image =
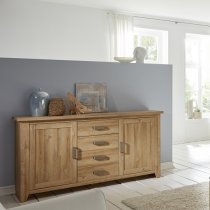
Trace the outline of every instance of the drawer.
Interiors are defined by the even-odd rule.
[[[86,121],[82,121],[78,122],[78,136],[86,136],[97,135],[110,134],[114,134],[119,132],[119,121],[117,120],[88,120]]]
[[[102,180],[103,182],[106,178],[115,177],[113,176],[118,176],[119,172],[119,168],[118,164],[105,164],[102,166],[98,166],[92,167],[94,166],[86,167],[88,166],[78,168],[78,182],[82,182],[91,181]]]
[[[117,163],[118,165],[119,159],[119,150],[117,149],[110,149],[112,150],[98,151],[100,150],[94,151],[81,151],[81,155],[78,161],[78,168],[88,166],[97,166],[106,164]]]
[[[83,151],[101,150],[107,150],[112,149],[119,148],[119,135],[117,134],[112,134],[108,135],[93,136],[83,137],[78,137],[78,148]]]

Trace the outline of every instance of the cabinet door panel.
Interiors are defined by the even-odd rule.
[[[133,119],[125,120],[124,123],[124,144],[125,149],[124,164],[124,174],[129,174],[136,173],[144,171],[148,171],[153,170],[154,154],[154,127],[153,129],[154,119],[152,118],[143,118],[139,119]]]
[[[75,144],[75,132],[73,124],[69,123],[64,123],[62,128],[60,125],[56,128],[56,123],[53,127],[51,123],[48,129],[47,124],[43,124],[43,128],[39,123],[40,126],[32,125],[31,130],[30,149],[31,153],[30,156],[31,178],[30,176],[31,189],[37,189],[46,187],[51,186],[74,183],[76,182],[76,160],[72,160],[72,148]]]

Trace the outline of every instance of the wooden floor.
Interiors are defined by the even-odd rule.
[[[53,198],[66,194],[72,193],[81,190],[85,190],[96,187],[100,188],[104,193],[106,197],[107,201],[108,210],[117,210],[121,209],[126,210],[131,210],[120,202],[122,200],[131,197],[144,195],[154,193],[165,190],[168,190],[198,183],[204,182],[209,180],[210,172],[210,141],[202,141],[193,143],[181,144],[173,146],[173,160],[175,168],[167,170],[163,170],[161,178],[150,177],[146,179],[139,178],[131,179],[124,181],[112,182],[105,184],[96,185],[85,187],[81,187],[71,190],[65,190],[48,193],[39,194],[34,196],[30,197],[29,201],[23,204],[19,203],[15,196],[16,195],[11,195],[0,197],[0,201],[6,208],[10,208],[15,206],[24,205],[27,203],[31,203]]]

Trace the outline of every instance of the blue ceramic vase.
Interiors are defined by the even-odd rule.
[[[29,98],[30,106],[30,111],[32,116],[46,116],[48,113],[48,108],[49,100],[50,98],[48,93],[43,91],[40,89],[33,92],[32,93]]]

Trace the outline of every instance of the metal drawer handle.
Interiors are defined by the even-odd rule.
[[[97,155],[92,157],[94,158],[93,159],[97,161],[103,161],[110,160],[110,158],[108,156],[104,155]]]
[[[97,170],[93,171],[93,175],[98,176],[106,176],[111,174],[107,171],[102,169],[103,170]]]
[[[106,126],[93,126],[92,129],[96,131],[106,131],[110,130],[110,128]]]
[[[109,144],[109,142],[105,141],[93,141],[93,144],[97,146],[108,146]]]

